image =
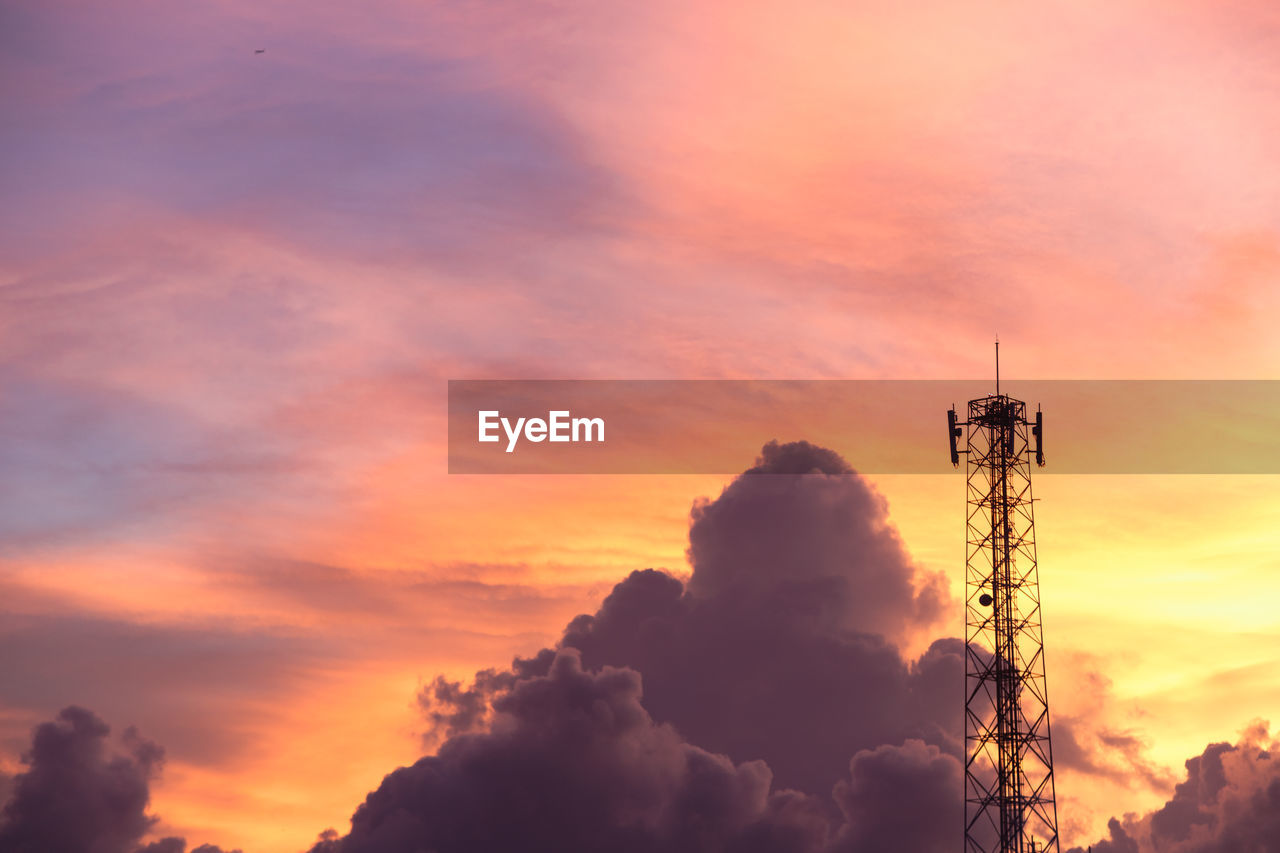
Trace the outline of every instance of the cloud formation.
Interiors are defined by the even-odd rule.
[[[117,748],[109,742],[110,727],[91,711],[71,705],[61,711],[53,721],[42,723],[34,730],[30,750],[22,757],[26,768],[10,782],[10,795],[0,812],[0,849],[8,853],[134,853],[185,853],[185,839],[167,838],[138,848],[138,844],[158,820],[148,813],[151,781],[158,775],[165,755],[162,747],[141,737],[132,726],[124,731]],[[217,846],[203,845],[191,853],[224,853]]]
[[[562,760],[523,743],[580,712],[526,702],[570,688],[570,674],[584,685],[605,671],[627,679],[637,731],[666,730],[672,751],[710,753],[727,768],[762,767],[763,797],[731,819],[703,849],[736,849],[744,825],[783,850],[951,850],[961,818],[963,736],[958,702],[964,673],[963,641],[937,638],[916,661],[905,657],[895,639],[925,635],[948,605],[942,581],[916,567],[889,523],[883,499],[835,453],[805,442],[773,444],[714,501],[697,501],[691,513],[689,558],[693,574],[685,581],[658,570],[635,571],[617,584],[594,613],[573,618],[556,646],[513,662],[511,669],[481,671],[470,686],[438,678],[419,697],[439,754],[396,773],[358,811],[349,836],[324,840],[323,851],[396,853],[414,849],[465,850],[485,824],[519,824],[484,785],[476,785],[467,755],[484,754],[490,774],[563,774],[582,768],[625,776],[626,766],[615,760],[602,771],[600,762],[565,749]],[[1158,784],[1134,736],[1104,730],[1095,739],[1088,719],[1070,719],[1065,763],[1081,774],[1112,778],[1128,767],[1149,771],[1143,783]],[[636,815],[625,784],[595,780],[604,815]],[[647,826],[682,801],[682,780],[654,793]],[[423,786],[427,777],[449,791],[449,821],[475,821],[436,835],[439,790]],[[589,741],[610,755],[651,753],[625,745],[612,730]],[[662,828],[634,842],[642,849],[666,849],[681,842]],[[406,836],[394,835],[388,827],[411,818],[414,829]],[[538,795],[572,798],[566,790],[547,783]],[[535,837],[551,831],[538,824],[521,830]],[[791,822],[796,808],[804,812],[804,832]],[[792,811],[776,812],[777,798],[788,798]],[[721,775],[720,798],[736,789]],[[591,849],[570,838],[563,849]],[[538,815],[566,807],[538,806]]]
[[[945,604],[942,579],[917,571],[888,521],[884,500],[833,452],[801,442],[766,445],[756,465],[730,484],[715,501],[699,501],[692,510],[689,556],[694,571],[687,585],[659,571],[635,572],[616,587],[594,616],[580,616],[567,627],[560,645],[580,649],[586,667],[630,666],[644,675],[646,706],[658,720],[671,723],[694,742],[741,760],[764,758],[782,784],[824,794],[846,773],[849,757],[859,750],[916,738],[959,755],[961,715],[954,698],[962,692],[963,655],[960,640],[939,639],[913,664],[891,639],[930,626]],[[537,659],[517,665],[537,668]]]
[[[478,674],[469,685],[438,678],[419,697],[437,753],[390,773],[358,808],[345,836],[328,829],[315,843],[311,853],[466,853],[480,849],[813,853],[942,853],[953,848],[961,821],[962,739],[957,701],[963,670],[962,641],[939,638],[913,661],[896,641],[929,630],[947,605],[941,580],[916,568],[888,521],[884,500],[835,453],[799,442],[766,445],[756,463],[713,500],[696,502],[691,515],[688,581],[657,570],[636,571],[616,585],[594,614],[573,618],[555,647]],[[0,831],[2,849],[107,853],[187,853],[185,838],[167,837],[142,843],[156,822],[147,812],[150,785],[164,752],[129,729],[113,751],[105,722],[74,706],[36,730],[26,772],[13,777]],[[1265,726],[1256,726],[1238,745],[1216,744],[1187,763],[1187,776],[1165,807],[1143,818],[1114,819],[1098,853],[1215,853],[1261,849],[1275,836],[1280,777]],[[1144,767],[1139,740],[1109,731],[1078,742],[1087,722],[1072,719],[1064,757],[1081,772],[1110,776],[1120,771],[1101,751],[1109,747],[1133,767]],[[208,844],[189,853],[224,853]]]
[[[894,529],[889,525],[886,501],[835,452],[803,441],[783,444],[767,443],[755,466],[730,484],[715,501],[697,501],[692,511],[688,555],[693,572],[688,591],[699,600],[726,597],[776,598],[805,611],[805,616],[819,621],[818,629],[845,629],[897,638],[912,627],[927,626],[939,617],[947,595],[943,576],[918,574]]]
[[[445,853],[491,849],[542,851],[734,851],[865,853],[881,850],[887,838],[907,839],[920,852],[945,849],[959,821],[959,761],[917,740],[857,753],[847,767],[849,778],[835,788],[835,800],[848,823],[837,829],[824,798],[771,786],[773,773],[764,761],[737,762],[688,743],[671,725],[656,723],[642,705],[641,677],[635,671],[606,666],[595,672],[583,670],[580,651],[567,647],[553,653],[546,674],[517,679],[508,692],[494,698],[491,730],[452,737],[433,755],[390,774],[356,811],[348,836],[324,838],[311,853],[397,853],[428,849]]]
[[[119,752],[108,748],[109,727],[90,711],[74,706],[63,709],[54,721],[43,723],[35,729],[30,749],[23,757],[27,769],[14,778],[11,796],[0,815],[0,849],[14,853],[56,853],[88,850],[94,853],[128,853],[155,822],[147,813],[150,782],[163,762],[163,750],[128,728],[122,737]]]
[[[355,853],[419,850],[456,851],[480,849],[670,851],[785,849],[760,846],[760,839],[794,839],[793,849],[806,850],[823,837],[827,825],[817,804],[804,795],[770,792],[771,773],[763,761],[736,763],[685,742],[671,726],[655,723],[641,704],[641,679],[635,671],[610,667],[585,672],[576,649],[555,652],[546,674],[522,679],[493,703],[495,718],[490,732],[457,736],[444,744],[438,754],[391,773],[355,813],[350,834],[344,839],[321,842],[313,850]]]
[[[595,614],[574,618],[557,647],[515,662],[509,671],[482,671],[470,687],[438,678],[419,698],[442,745],[438,753],[391,774],[354,814],[350,835],[318,842],[314,853],[396,853],[416,850],[461,851],[517,839],[528,849],[876,851],[890,838],[907,838],[920,852],[946,848],[960,822],[960,716],[953,697],[960,694],[963,660],[959,640],[937,640],[918,661],[908,661],[885,633],[904,635],[931,624],[945,603],[941,581],[916,570],[887,520],[884,502],[837,454],[802,442],[766,445],[758,462],[713,500],[693,507],[689,554],[694,573],[687,583],[658,570],[636,571],[617,585]],[[927,816],[902,804],[907,791],[914,802],[928,800]]]
[[[177,837],[168,837],[148,844],[138,849],[137,853],[187,853],[185,838]],[[238,850],[224,851],[220,846],[209,844],[203,844],[192,849],[189,853],[242,853]]]
[[[1223,742],[1208,745],[1201,754],[1185,761],[1186,777],[1176,786],[1173,797],[1162,807],[1140,818],[1130,815],[1109,821],[1109,837],[1092,845],[1094,853],[1267,853],[1280,849],[1280,742],[1270,736],[1265,722],[1252,725],[1235,745]],[[1082,853],[1081,847],[1068,853]]]

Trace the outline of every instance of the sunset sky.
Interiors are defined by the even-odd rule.
[[[1266,2],[638,2],[79,2],[20,0],[0,6],[0,596],[0,796],[22,771],[33,728],[75,704],[163,746],[166,760],[150,786],[151,833],[255,853],[294,853],[330,827],[345,834],[353,810],[387,773],[435,749],[417,695],[439,675],[459,682],[550,646],[633,570],[655,567],[687,579],[691,506],[721,494],[731,475],[468,476],[446,473],[447,379],[947,379],[988,377],[997,334],[1004,376],[1025,379],[1274,379],[1280,364],[1280,8]],[[1055,476],[1052,457],[1034,482],[1053,723],[1077,742],[1057,777],[1063,848],[1105,838],[1108,817],[1149,812],[1169,800],[1189,758],[1280,714],[1280,476]],[[936,407],[939,475],[872,475],[919,582],[943,572],[950,596],[934,620],[886,636],[909,658],[962,631],[964,483],[945,462],[944,399]],[[858,447],[832,446],[855,470]]]

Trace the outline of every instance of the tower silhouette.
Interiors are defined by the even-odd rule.
[[[1059,850],[1031,483],[1031,460],[1043,466],[1043,415],[1039,410],[1029,420],[1025,402],[999,393],[997,344],[997,393],[969,401],[966,420],[960,421],[954,407],[947,412],[952,465],[964,454],[967,468],[965,743],[965,853],[1055,853]]]

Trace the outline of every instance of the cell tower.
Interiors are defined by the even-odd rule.
[[[999,393],[998,341],[996,345],[996,394],[968,401],[967,421],[959,421],[954,407],[947,412],[951,460],[957,466],[962,453],[967,459],[965,782],[965,853],[1057,853],[1059,848],[1031,486],[1031,460],[1043,467],[1043,415],[1038,409],[1029,420],[1025,402]],[[961,436],[967,441],[963,451],[956,445]]]

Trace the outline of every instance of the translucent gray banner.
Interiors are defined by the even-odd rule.
[[[450,380],[449,385],[449,472],[461,474],[732,474],[749,467],[765,442],[805,440],[839,451],[858,471],[874,474],[939,474],[951,471],[946,430],[946,410],[953,405],[963,414],[966,401],[994,393],[992,380]],[[1046,474],[1280,474],[1280,380],[1002,380],[1000,391],[1044,411]]]

